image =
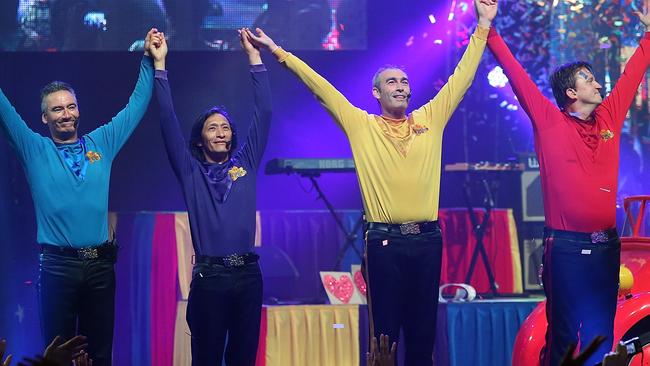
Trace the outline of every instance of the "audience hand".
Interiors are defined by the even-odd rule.
[[[92,360],[89,356],[85,351],[81,351],[80,355],[74,359],[74,366],[92,366],[93,362]]]
[[[560,366],[579,366],[584,365],[585,361],[594,353],[601,344],[605,341],[606,337],[602,336],[598,336],[575,358],[573,358],[573,354],[576,348],[575,344],[570,345],[567,350],[563,358],[560,363]]]
[[[87,345],[85,336],[78,335],[64,343],[62,338],[57,335],[46,349],[43,357],[47,360],[62,365],[69,365],[72,360],[78,356]]]
[[[628,355],[627,352],[627,348],[623,344],[619,343],[616,348],[616,352],[611,352],[604,356],[602,366],[627,366],[627,359]]]
[[[12,355],[8,355],[3,362],[4,353],[6,349],[6,340],[2,339],[1,341],[0,339],[0,358],[1,366],[9,366],[11,362],[12,358]]]
[[[377,344],[377,338],[373,336],[370,347],[370,351],[366,355],[367,366],[394,366],[396,357],[396,350],[397,346],[396,342],[393,342],[389,350],[389,346],[390,340],[388,335],[380,334],[380,344],[378,349]]]

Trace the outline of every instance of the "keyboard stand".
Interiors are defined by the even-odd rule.
[[[491,266],[488,259],[487,252],[483,243],[483,239],[488,226],[491,212],[495,205],[493,194],[498,185],[493,181],[488,183],[489,178],[485,176],[480,177],[480,185],[484,194],[483,202],[485,214],[480,222],[473,208],[471,198],[471,180],[470,173],[467,173],[464,185],[464,192],[467,203],[468,211],[474,234],[476,238],[476,245],[473,252],[468,272],[465,279],[465,283],[469,284],[473,275],[478,257],[480,255],[487,274],[492,295],[498,296],[498,290],[499,286],[495,279]]]
[[[349,248],[352,248],[353,250],[359,258],[361,260],[363,256],[359,250],[354,244],[358,237],[357,233],[360,230],[363,223],[363,215],[358,219],[351,232],[348,232],[341,219],[335,212],[334,208],[321,189],[316,179],[320,174],[300,174],[304,177],[308,177],[318,194],[318,199],[322,200],[341,231],[345,236],[345,241],[343,247],[340,249],[335,266],[336,270],[344,270],[340,267],[342,262],[342,261]]]

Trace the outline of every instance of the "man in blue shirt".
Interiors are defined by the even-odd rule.
[[[114,314],[116,245],[109,239],[108,216],[108,192],[112,162],[145,113],[152,94],[154,72],[149,50],[153,41],[160,43],[153,28],[146,36],[145,55],[141,63],[138,81],[126,107],[109,122],[89,133],[80,137],[78,133],[80,111],[73,88],[62,82],[52,82],[44,87],[41,95],[42,122],[48,126],[51,137],[45,137],[31,131],[0,89],[0,128],[23,164],[34,202],[37,224],[37,241],[41,248],[38,289],[42,333],[46,344],[58,335],[68,340],[78,333],[88,336],[88,350],[96,365],[111,365]]]

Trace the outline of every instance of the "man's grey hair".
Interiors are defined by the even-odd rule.
[[[76,99],[76,94],[72,86],[67,83],[60,81],[53,81],[44,86],[41,90],[41,109],[42,113],[46,113],[47,105],[45,98],[49,95],[59,91],[67,91],[71,93]]]
[[[379,78],[381,73],[387,70],[394,69],[400,70],[407,74],[405,68],[402,66],[391,65],[389,64],[390,65],[385,65],[379,68],[374,75],[372,81],[373,88],[375,88],[379,89],[380,87],[380,78]]]

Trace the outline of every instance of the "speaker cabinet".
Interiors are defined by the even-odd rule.
[[[544,221],[544,216],[543,199],[542,195],[540,175],[539,171],[525,171],[521,174],[522,216],[523,221],[531,222],[532,221]]]
[[[526,239],[523,243],[523,254],[524,290],[529,291],[542,290],[540,272],[542,263],[543,247],[543,239]]]

